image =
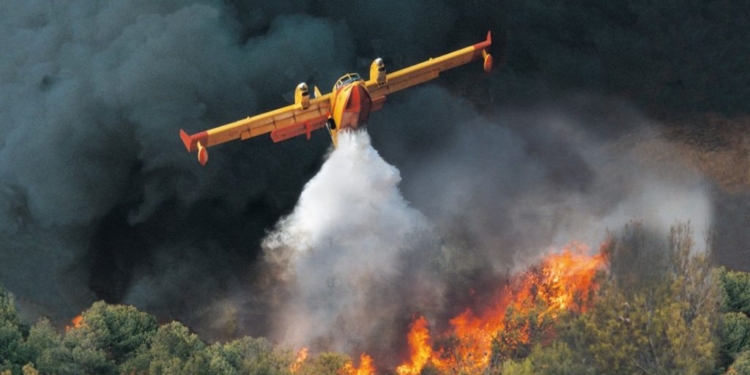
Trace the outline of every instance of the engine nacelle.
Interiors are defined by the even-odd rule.
[[[378,85],[383,85],[386,81],[386,71],[385,66],[381,58],[377,58],[372,62],[370,69],[370,81],[376,81]]]
[[[308,108],[310,103],[310,97],[308,88],[307,84],[303,82],[298,85],[295,90],[295,104],[303,110]]]

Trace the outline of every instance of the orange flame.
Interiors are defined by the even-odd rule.
[[[65,327],[66,332],[71,330],[72,329],[76,329],[81,327],[83,323],[83,316],[81,315],[77,315],[79,316],[74,317],[71,322],[72,324]]]
[[[498,297],[479,316],[469,308],[449,321],[451,329],[441,336],[453,339],[449,348],[442,347],[433,348],[430,343],[430,335],[427,322],[421,315],[415,320],[408,335],[410,350],[410,358],[397,368],[398,375],[409,375],[418,374],[428,362],[440,370],[453,373],[461,369],[470,373],[480,372],[490,364],[493,338],[506,327],[505,312],[509,307],[524,314],[538,314],[542,317],[554,318],[564,310],[585,311],[587,297],[596,290],[597,286],[594,281],[595,274],[603,265],[605,260],[602,254],[592,256],[586,255],[587,247],[579,244],[573,244],[559,253],[551,254],[544,258],[541,263],[518,276],[507,286],[499,290]],[[521,345],[530,343],[529,327],[517,327],[520,332],[514,344]],[[545,306],[543,311],[533,310],[535,306]]]
[[[420,316],[410,325],[411,329],[408,335],[408,342],[410,350],[410,359],[409,363],[404,364],[398,367],[396,371],[400,375],[418,375],[424,366],[432,356],[432,350],[427,320],[422,316]]]
[[[359,368],[355,367],[353,363],[351,362],[346,363],[343,368],[339,371],[341,375],[374,375],[376,370],[371,357],[364,353],[360,357],[360,364]]]
[[[292,364],[289,370],[293,373],[297,372],[300,368],[308,356],[308,349],[307,347],[303,347],[297,354],[295,360]]]

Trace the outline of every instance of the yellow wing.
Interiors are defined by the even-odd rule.
[[[371,67],[371,79],[365,83],[367,87],[374,104],[373,109],[381,109],[386,95],[411,87],[438,77],[441,72],[460,66],[480,58],[484,58],[484,70],[488,72],[492,69],[492,56],[486,51],[492,43],[490,31],[488,32],[486,40],[469,47],[458,50],[397,71],[378,78],[378,70],[385,71],[381,60],[376,60]]]
[[[189,136],[184,130],[180,130],[181,139],[189,152],[197,151],[199,163],[205,165],[208,160],[206,148],[237,139],[246,139],[269,133],[274,143],[304,134],[309,138],[312,131],[323,128],[329,116],[330,108],[330,93],[310,99],[307,90],[307,86],[303,83],[298,86],[295,92],[295,104],[289,105],[276,110],[250,117]],[[316,93],[319,93],[316,87]]]

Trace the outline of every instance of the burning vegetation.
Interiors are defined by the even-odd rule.
[[[302,349],[297,352],[274,345],[266,340],[247,337],[226,343],[206,344],[179,321],[159,326],[154,317],[129,306],[109,305],[99,301],[80,315],[61,334],[45,319],[30,327],[21,324],[10,293],[0,292],[0,374],[164,374],[169,373],[218,374],[249,373],[311,375],[521,374],[600,373],[629,374],[669,373],[698,374],[720,373],[743,374],[750,357],[750,275],[712,267],[709,250],[696,251],[688,224],[674,227],[666,242],[652,238],[636,223],[605,243],[595,255],[579,243],[550,254],[495,288],[494,297],[441,323],[427,311],[413,316],[404,340],[407,348],[401,353],[395,348],[392,355],[403,360],[398,366],[377,365],[380,359],[361,352],[357,361],[343,354]]]
[[[71,320],[71,325],[66,325],[65,330],[67,332],[75,328],[75,329],[80,328],[83,323],[83,317],[82,315],[78,315]]]
[[[564,311],[583,312],[596,289],[594,277],[604,264],[604,254],[587,255],[588,249],[581,245],[572,245],[558,253],[549,254],[538,264],[519,274],[508,284],[498,288],[495,299],[489,302],[485,311],[476,312],[469,308],[449,321],[450,329],[439,335],[437,340],[432,341],[427,320],[422,316],[415,317],[408,336],[410,358],[395,370],[400,375],[419,375],[427,364],[442,372],[453,373],[459,371],[480,372],[512,352],[518,353],[530,350],[529,346],[536,341],[549,342],[555,336],[551,323]]]

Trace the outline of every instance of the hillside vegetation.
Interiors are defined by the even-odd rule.
[[[506,375],[529,374],[750,374],[750,274],[712,266],[710,249],[697,251],[689,225],[675,225],[666,241],[651,238],[638,223],[632,223],[619,236],[612,236],[605,250],[609,269],[595,276],[600,286],[588,310],[569,312],[552,320],[542,317],[546,307],[538,304],[530,312],[506,311],[506,329],[493,335],[492,362],[480,372]],[[45,319],[29,326],[20,320],[11,293],[0,290],[0,374],[100,374],[332,374],[357,373],[349,356],[337,353],[322,353],[308,358],[300,357],[293,350],[275,345],[266,339],[246,337],[225,343],[207,344],[180,322],[158,325],[155,317],[130,306],[95,303],[70,327],[61,332]],[[428,364],[421,370],[421,374],[439,374],[440,370]],[[452,372],[468,374],[477,370],[456,368]],[[378,369],[378,374],[394,373],[387,369]],[[518,341],[521,334],[532,339]]]

